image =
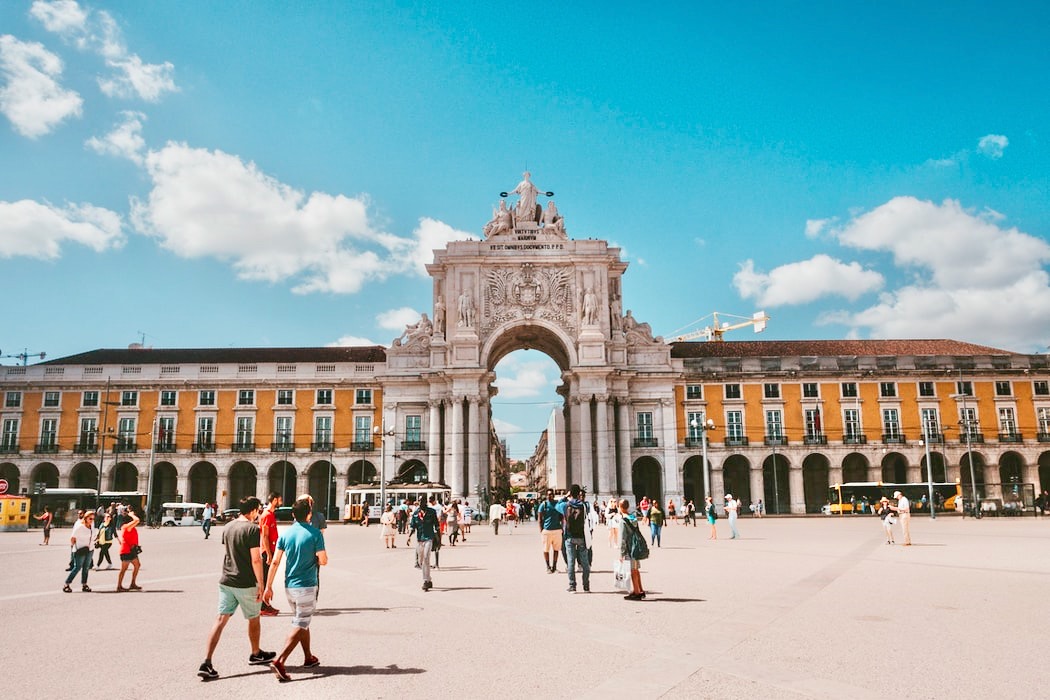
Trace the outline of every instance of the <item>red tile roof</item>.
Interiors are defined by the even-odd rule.
[[[357,347],[255,348],[187,348],[97,349],[41,363],[46,365],[169,364],[195,363],[210,364],[235,363],[239,364],[316,362],[321,363],[333,363],[344,362],[365,363],[386,362],[386,349],[380,345]]]
[[[769,341],[682,342],[672,343],[672,356],[677,358],[734,357],[883,356],[940,356],[1013,355],[1017,353],[955,340],[943,339],[911,340],[793,340]]]

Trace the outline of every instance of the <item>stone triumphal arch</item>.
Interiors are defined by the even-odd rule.
[[[563,487],[575,481],[601,497],[631,493],[641,470],[649,497],[682,494],[676,449],[671,348],[623,308],[622,277],[627,267],[618,249],[601,240],[572,240],[552,198],[544,208],[537,200],[544,196],[526,175],[511,195],[519,197],[511,206],[502,198],[480,240],[452,242],[426,267],[433,280],[433,310],[394,341],[387,354],[383,421],[390,426],[407,414],[427,412],[428,479],[447,483],[456,495],[475,496],[488,483],[491,400],[496,394],[494,367],[506,355],[520,349],[536,349],[551,357],[561,370],[564,405],[555,423],[559,433],[551,482]],[[649,423],[649,437],[634,424],[640,415]],[[638,447],[645,448],[644,465],[631,461]]]

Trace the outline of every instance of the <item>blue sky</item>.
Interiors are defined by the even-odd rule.
[[[527,166],[540,188],[554,191],[570,237],[607,239],[622,247],[628,263],[623,296],[636,317],[668,336],[715,310],[745,316],[762,308],[773,318],[762,338],[951,337],[1023,352],[1045,352],[1050,341],[1050,7],[1046,3],[786,2],[692,3],[656,10],[639,3],[570,3],[192,2],[7,2],[0,3],[0,278],[3,284],[2,354],[46,351],[50,357],[141,341],[157,347],[300,346],[389,342],[430,306],[429,250],[455,238],[478,237],[501,190],[512,189]],[[554,397],[554,363],[522,351],[500,365],[498,418],[515,456],[528,456]]]

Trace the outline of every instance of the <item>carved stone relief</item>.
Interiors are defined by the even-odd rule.
[[[525,263],[517,267],[502,267],[489,270],[484,280],[483,297],[483,329],[489,331],[504,323],[520,319],[544,319],[555,323],[568,330],[572,330],[574,323],[574,296],[571,268],[567,266],[536,266],[531,263]]]

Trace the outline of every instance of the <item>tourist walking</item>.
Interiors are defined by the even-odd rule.
[[[637,601],[646,597],[646,593],[642,587],[640,572],[640,561],[648,557],[648,551],[642,534],[636,516],[630,512],[630,505],[628,499],[622,499],[619,506],[622,522],[621,528],[620,555],[621,561],[626,563],[630,571],[631,587],[631,592],[623,597],[627,600]]]
[[[556,573],[559,552],[562,548],[562,538],[563,518],[562,513],[558,510],[554,489],[548,489],[546,499],[539,507],[537,511],[537,521],[541,532],[543,556],[548,573]]]
[[[673,498],[669,499],[667,513],[667,517],[670,522],[675,523],[677,522],[678,518],[675,500]]]
[[[717,529],[716,527],[717,513],[711,497],[707,496],[705,499],[705,514],[710,527],[709,539],[717,539]]]
[[[683,523],[686,527],[691,523],[695,528],[696,524],[695,506],[692,500],[688,500],[684,506],[685,512]]]
[[[70,585],[79,571],[81,578],[82,592],[92,592],[87,582],[93,556],[92,548],[95,538],[95,533],[93,529],[93,524],[95,515],[93,511],[87,511],[74,525],[70,540],[71,547],[74,553],[74,564],[66,579],[62,590],[67,593],[72,591]]]
[[[391,505],[387,505],[380,519],[381,531],[380,533],[386,548],[396,548],[394,541],[396,534],[395,525],[396,517]]]
[[[576,563],[579,562],[582,568],[583,589],[586,593],[590,591],[590,557],[589,553],[590,543],[587,507],[585,503],[581,498],[582,488],[577,484],[572,484],[569,491],[569,498],[565,507],[563,535],[566,554],[566,561],[569,583],[568,592],[575,593],[577,589],[576,572]]]
[[[275,652],[262,650],[260,646],[260,608],[264,590],[264,584],[261,554],[260,530],[256,522],[262,504],[257,497],[245,497],[239,502],[239,516],[223,527],[222,541],[225,551],[219,584],[218,616],[209,634],[206,646],[206,657],[199,667],[198,674],[202,679],[213,679],[219,676],[212,664],[212,657],[226,625],[239,606],[248,625],[248,638],[251,649],[248,663],[257,665],[270,663],[276,656]]]
[[[733,498],[732,494],[727,493],[725,496],[726,501],[725,508],[727,513],[727,517],[731,533],[730,539],[737,539],[739,535],[736,525],[740,506],[740,501]]]
[[[50,506],[45,506],[43,512],[38,515],[34,515],[35,519],[42,522],[43,534],[43,542],[39,545],[44,546],[49,545],[49,541],[53,520],[53,515]]]
[[[118,576],[117,592],[143,590],[137,583],[137,578],[141,564],[138,556],[142,550],[139,544],[139,536],[137,527],[141,522],[138,511],[135,507],[128,505],[124,510],[124,517],[126,521],[120,527],[119,539],[121,544],[120,554],[121,566]],[[127,588],[123,586],[124,577],[129,565],[132,567],[131,584]]]
[[[891,509],[888,498],[882,497],[879,502],[879,506],[877,513],[881,521],[886,537],[886,544],[894,544],[893,529],[896,519],[892,509]]]
[[[436,541],[440,538],[438,517],[434,509],[428,507],[426,501],[421,499],[417,508],[411,518],[409,534],[406,543],[410,545],[413,532],[416,536],[417,541],[416,552],[416,564],[422,571],[423,580],[422,589],[428,592],[433,586],[431,576],[430,555]]]
[[[445,507],[446,528],[449,538],[451,546],[455,546],[459,536],[459,528],[461,515],[457,500],[453,500],[449,505]]]
[[[611,498],[607,503],[606,518],[606,522],[608,530],[608,544],[610,548],[614,547],[618,549],[620,545],[620,527],[622,519],[619,506],[619,501]]]
[[[474,509],[469,505],[469,501],[464,500],[463,502],[460,521],[460,542],[467,542],[466,534],[470,533],[474,515]]]
[[[205,539],[209,539],[215,513],[215,511],[211,504],[206,504],[202,514],[202,529],[204,533]]]
[[[894,496],[897,500],[896,506],[891,504],[890,508],[898,515],[902,528],[903,541],[902,546],[911,546],[910,529],[910,500],[899,491],[895,491]]]
[[[662,529],[665,519],[664,513],[658,501],[654,500],[652,503],[649,514],[649,520],[651,540],[651,544],[661,547],[661,537]]]
[[[96,539],[96,542],[99,553],[96,567],[100,569],[104,558],[108,564],[107,569],[113,569],[113,563],[109,551],[112,545],[116,535],[116,530],[111,516],[108,512],[104,514]]]
[[[272,585],[281,561],[285,559],[285,592],[292,614],[292,630],[283,649],[271,663],[271,668],[279,681],[292,680],[285,668],[285,663],[296,646],[301,646],[304,653],[303,666],[308,668],[320,665],[318,658],[312,654],[310,630],[310,625],[316,602],[318,587],[318,568],[329,563],[323,536],[319,530],[309,524],[312,508],[311,499],[298,498],[292,506],[293,523],[278,539],[274,560],[267,578],[262,600],[268,603],[273,597]]]
[[[276,518],[276,511],[282,504],[283,498],[276,492],[270,492],[267,507],[260,516],[259,521],[261,541],[261,552],[264,574],[264,580],[268,577],[269,569],[275,555],[276,545],[279,535]],[[265,616],[275,616],[279,615],[279,610],[270,605],[268,600],[263,600],[260,615]]]

